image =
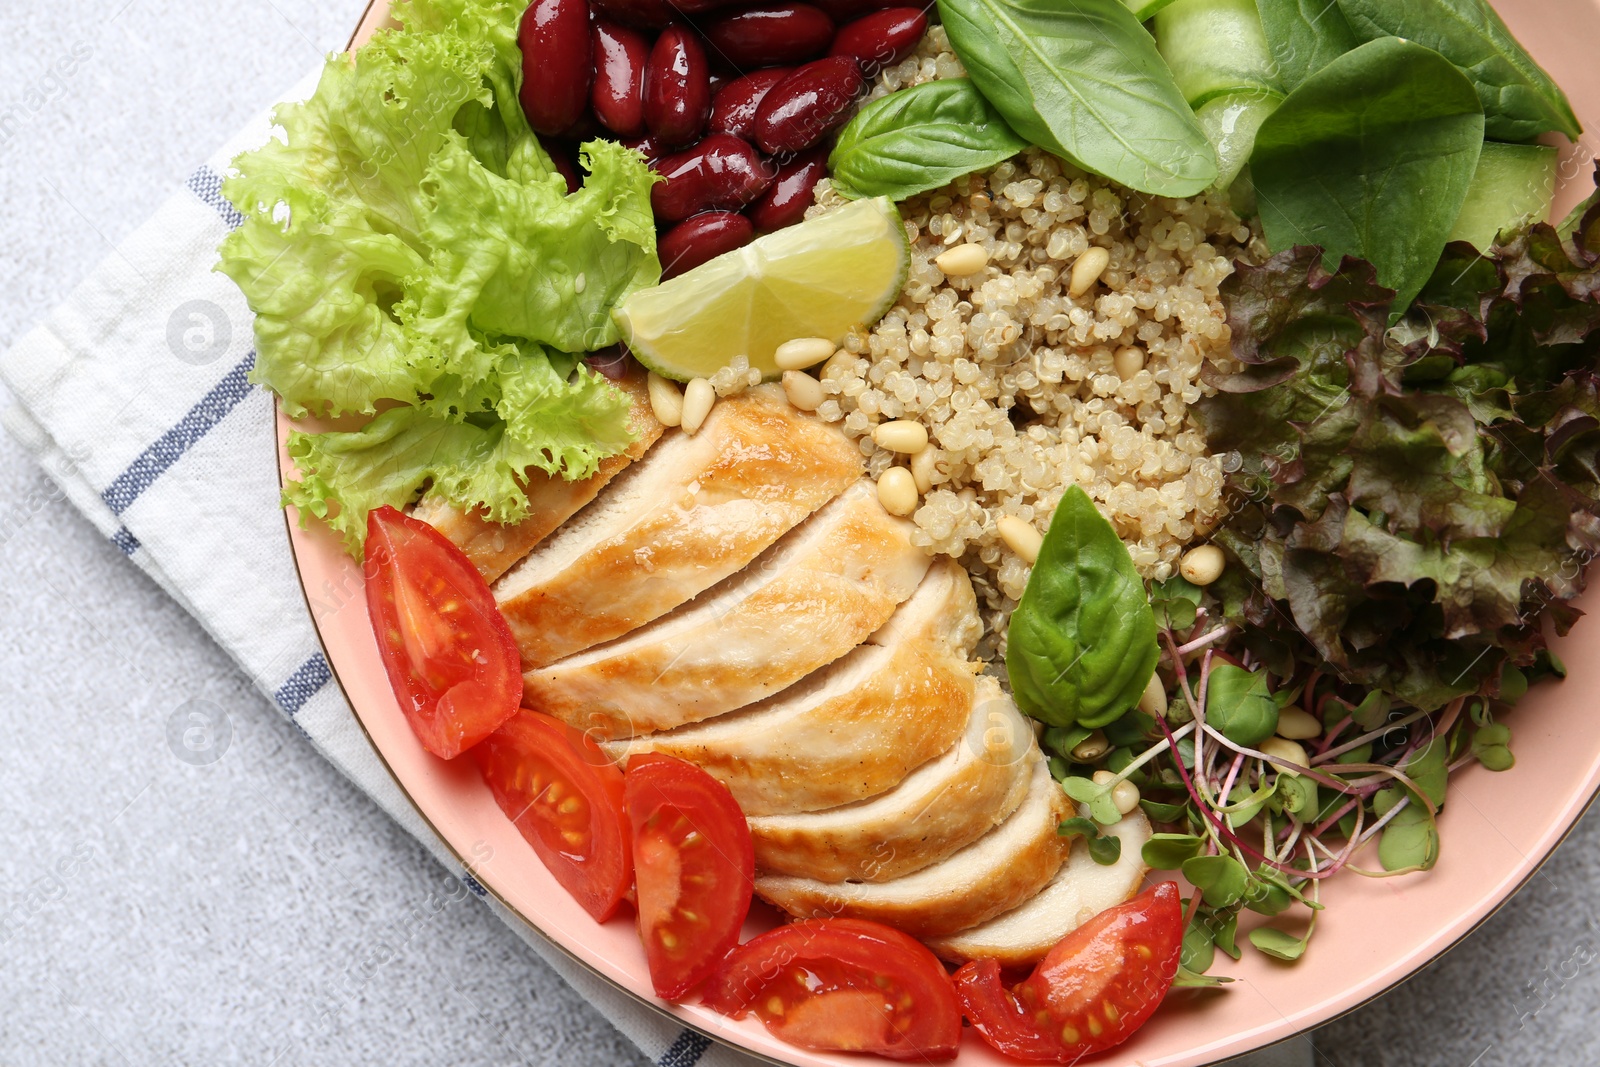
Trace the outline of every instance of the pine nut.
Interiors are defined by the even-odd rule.
[[[1114,773],[1107,769],[1101,769],[1094,772],[1092,776],[1093,783],[1099,785],[1106,785],[1112,783],[1116,777]]]
[[[1169,707],[1168,696],[1165,685],[1158,674],[1153,674],[1137,705],[1137,710],[1153,717],[1164,717]]]
[[[1213,583],[1222,575],[1225,565],[1225,558],[1221,549],[1214,545],[1202,545],[1188,551],[1180,561],[1180,572],[1183,578],[1195,585],[1204,587]]]
[[[690,381],[685,388],[683,400],[681,426],[686,433],[692,435],[699,430],[710,413],[716,399],[715,391],[708,381],[702,378],[695,378]]]
[[[1071,271],[1069,292],[1072,297],[1076,298],[1085,294],[1098,282],[1110,263],[1110,254],[1108,250],[1098,246],[1090,248],[1077,259]]]
[[[982,270],[987,266],[989,259],[988,251],[981,245],[968,243],[949,249],[935,258],[934,263],[940,271],[949,276],[967,276]]]
[[[1138,788],[1132,781],[1123,780],[1114,785],[1111,791],[1111,798],[1119,813],[1125,816],[1130,814],[1139,807],[1140,797],[1140,792]]]
[[[1281,761],[1303,767],[1309,767],[1309,757],[1304,747],[1297,742],[1279,737],[1271,737],[1259,744],[1259,751],[1268,756]],[[1283,771],[1282,773],[1297,775],[1296,771]]]
[[[814,412],[826,399],[821,383],[814,377],[800,370],[786,370],[782,377],[782,384],[785,394],[792,406],[801,411]]]
[[[1004,515],[997,522],[998,531],[1005,544],[1017,555],[1030,565],[1036,564],[1042,544],[1043,537],[1032,524],[1016,516]]]
[[[925,495],[932,490],[937,460],[940,454],[938,448],[929,445],[911,456],[910,467],[919,493]]]
[[[1114,367],[1118,377],[1124,381],[1130,380],[1143,370],[1146,364],[1146,355],[1142,349],[1132,346],[1124,346],[1116,351],[1114,358]]]
[[[647,392],[652,411],[656,419],[665,427],[676,427],[681,425],[683,412],[684,400],[683,395],[676,383],[659,375],[652,371],[647,375]]]
[[[921,423],[909,420],[897,420],[881,424],[873,430],[873,440],[880,448],[905,455],[914,455],[927,447],[929,439],[927,430]]]
[[[1316,717],[1298,707],[1286,707],[1280,711],[1276,736],[1289,740],[1298,741],[1313,739],[1322,736],[1323,726]]]
[[[806,370],[828,359],[835,354],[836,348],[833,342],[825,338],[812,337],[792,339],[778,346],[774,355],[774,362],[780,370]]]
[[[1070,754],[1073,760],[1082,763],[1091,763],[1105,756],[1110,750],[1110,745],[1102,730],[1095,730],[1091,735],[1072,749]]]
[[[877,484],[878,497],[884,509],[892,515],[903,517],[909,516],[916,511],[919,499],[914,478],[908,469],[896,466],[888,468],[879,478]]]

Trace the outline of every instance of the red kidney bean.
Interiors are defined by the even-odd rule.
[[[834,39],[829,56],[849,56],[855,59],[866,77],[871,78],[884,68],[898,63],[915,51],[927,27],[927,16],[921,9],[903,7],[889,9],[868,15],[843,27]]]
[[[672,26],[663,32],[653,47],[647,64],[643,95],[644,118],[650,132],[663,147],[672,148],[692,143],[703,130],[711,108],[708,65],[703,47],[693,32],[681,26]]]
[[[644,134],[643,91],[645,68],[651,49],[650,41],[636,31],[598,18],[593,24],[593,50],[596,69],[591,97],[593,109],[601,124],[621,137],[634,137]]]
[[[761,102],[770,90],[790,74],[793,68],[773,68],[755,72],[730,81],[714,96],[709,128],[713,132],[730,133],[748,140],[753,138],[755,117]]]
[[[801,222],[805,212],[814,202],[813,192],[817,183],[827,175],[828,150],[824,147],[814,149],[793,158],[779,168],[772,184],[766,192],[745,210],[758,232],[767,233]]]
[[[812,0],[816,5],[824,10],[837,24],[842,25],[864,16],[874,11],[902,5],[904,0]]]
[[[576,123],[588,106],[593,69],[588,0],[533,0],[519,24],[518,41],[523,59],[523,84],[519,96],[530,125],[538,134],[561,134]]]
[[[678,16],[678,12],[665,0],[592,0],[596,9],[614,21],[629,25],[659,29],[666,27]]]
[[[749,143],[728,134],[712,134],[691,149],[660,159],[653,168],[666,179],[656,184],[651,191],[652,206],[658,220],[677,222],[706,210],[739,210],[765,192],[775,175],[771,164],[764,160]]]
[[[805,3],[778,3],[751,8],[718,18],[706,24],[705,34],[714,52],[737,68],[744,70],[775,65],[789,65],[817,57],[825,52],[834,35],[834,22],[821,9]]]
[[[816,143],[847,120],[854,102],[864,83],[856,62],[848,56],[836,56],[812,62],[798,68],[768,92],[759,107],[755,122],[755,141],[765,151],[774,155],[798,152]]]
[[[575,123],[561,133],[561,137],[576,144],[580,144],[606,135],[606,131],[599,122],[591,109],[585,108]]]
[[[630,354],[625,351],[621,345],[613,345],[588,354],[583,358],[590,369],[612,381],[620,381],[626,378],[636,365]]]
[[[642,154],[647,164],[653,166],[664,153],[653,137],[647,135],[642,137],[627,139],[620,142],[626,147],[635,149]]]
[[[723,254],[751,242],[755,232],[751,221],[741,214],[725,211],[713,211],[696,215],[672,228],[658,240],[658,253],[663,266],[662,280],[670,279]]]
[[[574,192],[582,185],[577,158],[576,146],[569,142],[556,140],[548,137],[540,136],[537,140],[551,158],[557,170],[566,181],[568,195]]]
[[[741,0],[665,0],[672,6],[682,13],[689,15],[701,14],[719,8],[728,6],[733,3],[737,3]]]

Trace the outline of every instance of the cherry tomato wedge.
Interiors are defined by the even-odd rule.
[[[988,1043],[1009,1057],[1029,1063],[1071,1063],[1121,1044],[1149,1018],[1166,994],[1177,971],[1181,951],[1183,916],[1176,883],[1165,881],[1130,901],[1102,913],[1060,941],[1029,977],[1008,992],[1002,985],[999,964],[993,960],[970,961],[954,974],[955,986],[970,1021]]]
[[[952,983],[942,964],[925,946],[897,930],[870,921],[853,919],[817,919],[792,923],[759,936],[730,953],[708,985],[703,999],[713,1009],[739,1018],[753,1010],[775,1036],[798,1047],[827,1051],[871,1052],[897,1060],[946,1060],[956,1056],[961,1036],[961,1011]]]
[[[632,829],[632,848],[635,859],[639,928],[655,990],[663,999],[679,1000],[703,981],[736,943],[752,902],[754,873],[753,845],[745,817],[728,788],[695,765],[670,756],[647,754],[630,759],[625,778],[626,802]]]
[[[472,751],[480,770],[498,803],[557,880],[597,922],[609,919],[633,885],[622,775],[591,738],[552,717],[524,709]]]
[[[369,512],[364,570],[367,606],[388,678],[412,729],[425,748],[441,758],[452,759],[490,734],[517,710],[522,694],[520,657],[513,636],[482,576],[465,555],[428,524],[385,506]]]

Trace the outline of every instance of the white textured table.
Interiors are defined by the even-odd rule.
[[[12,1066],[98,1064],[494,1064],[629,1065],[643,1062],[619,1036],[318,756],[185,615],[79,518],[14,443],[0,435],[0,751],[0,1062]],[[212,147],[346,38],[362,0],[61,0],[47,5],[6,0],[0,19],[0,348],[7,347],[172,192]],[[1464,947],[1398,992],[1320,1034],[1318,1063],[1340,1067],[1599,1062],[1600,934],[1590,888],[1600,881],[1600,821],[1591,818],[1529,889]],[[178,760],[167,743],[168,720],[187,699],[221,704],[234,727],[223,758],[201,767]],[[1540,787],[1511,777],[1508,788]]]

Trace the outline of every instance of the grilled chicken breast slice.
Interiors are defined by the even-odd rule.
[[[896,607],[911,596],[931,565],[931,557],[911,543],[911,523],[889,515],[879,504],[874,483],[862,478],[737,576],[675,612],[610,643],[524,674],[526,706],[555,715],[599,740],[616,739],[701,721],[762,700],[848,653],[889,619]]]
[[[1049,884],[1035,897],[1018,907],[980,925],[949,936],[928,940],[929,947],[943,958],[959,963],[978,958],[997,958],[1005,968],[1032,966],[1045,956],[1057,942],[1097,914],[1126,901],[1139,891],[1147,870],[1142,858],[1142,849],[1152,833],[1147,816],[1137,810],[1102,832],[1121,841],[1121,852],[1117,863],[1104,867],[1093,860],[1083,839],[1075,840],[1069,857]]]
[[[794,409],[776,387],[762,387],[718,403],[695,436],[674,431],[613,482],[611,489],[536,548],[497,582],[493,591],[522,652],[524,669],[534,669],[623,635],[670,612],[742,568],[808,516],[860,478],[864,465],[858,449],[833,427]]]
[[[1057,873],[1069,850],[1056,828],[1072,809],[1063,792],[1050,776],[1041,754],[1032,750],[1032,777],[1024,803],[998,828],[943,861],[886,883],[831,883],[789,876],[759,876],[756,881],[757,895],[799,918],[835,916],[862,918],[882,922],[919,938],[940,938],[983,923],[1033,898]]]
[[[481,512],[464,510],[433,493],[425,494],[411,512],[417,518],[428,523],[463,551],[487,581],[493,583],[514,564],[593,499],[615,476],[650,450],[665,430],[653,414],[647,397],[645,372],[637,367],[615,385],[631,399],[630,427],[638,437],[624,452],[601,461],[597,473],[586,479],[571,481],[531,468],[526,474],[526,489],[531,514],[520,522],[505,525],[487,520]]]
[[[1037,755],[1033,731],[992,677],[978,678],[965,732],[945,755],[913,772],[899,786],[873,799],[829,811],[750,818],[758,871],[831,883],[850,881],[874,883],[893,881],[941,861],[983,836],[1017,810],[1028,792]]]
[[[674,730],[608,743],[607,752],[623,765],[632,754],[661,752],[698,764],[727,785],[748,817],[817,811],[857,802],[891,790],[913,771],[955,746],[973,707],[976,665],[969,661],[982,629],[967,571],[952,560],[935,562],[912,597],[865,643],[841,659],[778,694],[747,709]]]

